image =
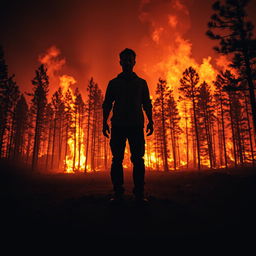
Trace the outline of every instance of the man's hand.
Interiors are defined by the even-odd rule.
[[[103,126],[103,130],[102,131],[104,136],[108,138],[109,138],[110,131],[109,126],[107,123],[104,123]]]
[[[153,133],[154,129],[153,126],[153,122],[149,122],[146,129],[147,135],[148,136],[149,136]]]

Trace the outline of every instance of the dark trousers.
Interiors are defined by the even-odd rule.
[[[131,155],[131,160],[133,164],[133,176],[134,186],[133,193],[137,196],[143,196],[144,190],[144,184],[145,168],[144,161],[143,157],[145,152],[145,143],[143,127],[130,127],[112,126],[111,133],[110,145],[112,153],[111,178],[113,186],[114,192],[117,194],[123,194],[124,190],[123,185],[124,181],[123,176],[123,168],[122,164],[124,157],[125,148],[127,138],[129,143]]]

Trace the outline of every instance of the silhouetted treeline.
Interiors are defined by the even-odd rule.
[[[21,96],[20,93],[19,88],[14,79],[14,75],[9,75],[8,71],[8,67],[5,61],[4,54],[2,47],[0,47],[0,107],[0,158],[8,158],[12,153],[12,147],[13,141],[17,136],[17,124],[15,124],[15,110],[18,111],[15,107]],[[17,112],[16,114],[17,117]],[[17,156],[17,151],[16,154]]]
[[[225,168],[235,166],[254,165],[256,152],[256,118],[255,85],[256,41],[253,37],[253,25],[248,19],[245,9],[249,0],[224,0],[215,2],[212,7],[214,12],[209,23],[209,30],[206,35],[220,43],[214,49],[231,60],[230,65],[225,71],[220,71],[215,80],[210,84],[200,80],[199,74],[195,67],[188,66],[181,75],[179,84],[168,84],[167,80],[161,78],[156,85],[153,113],[155,128],[154,136],[146,137],[146,148],[145,161],[148,169],[169,171],[184,168]],[[79,171],[84,172],[108,169],[111,159],[108,140],[101,134],[102,126],[102,109],[103,95],[97,83],[91,78],[87,85],[81,86],[86,94],[85,100],[77,87],[73,92],[71,87],[60,87],[49,100],[48,90],[51,85],[47,73],[47,67],[43,65],[39,66],[32,81],[31,92],[23,95],[15,81],[14,76],[9,74],[2,47],[0,49],[0,157],[25,164],[35,169],[48,170],[61,170],[69,172]],[[127,153],[124,160],[124,167],[132,167]]]
[[[256,111],[255,88],[255,72],[256,50],[256,40],[253,36],[254,25],[247,18],[246,8],[250,0],[236,0],[230,1],[226,0],[224,1],[217,1],[211,6],[215,13],[211,16],[211,20],[208,24],[209,29],[206,34],[212,39],[219,41],[219,46],[213,47],[217,52],[225,55],[229,55],[232,60],[231,66],[236,70],[239,75],[239,79],[244,82],[242,87],[240,89],[249,91],[249,99],[251,107],[254,128],[254,132],[256,132]]]
[[[209,85],[205,82],[198,84],[199,80],[199,76],[197,72],[193,67],[189,67],[185,70],[181,79],[179,88],[181,93],[179,114],[182,115],[180,125],[176,127],[177,134],[179,143],[175,146],[180,160],[181,151],[183,151],[182,162],[182,166],[199,168],[207,166],[211,168],[235,166],[249,164],[255,164],[256,122],[255,85],[256,74],[255,70],[256,56],[256,40],[253,36],[254,25],[248,20],[246,10],[249,0],[225,0],[221,1],[217,1],[211,6],[214,12],[208,25],[209,29],[206,34],[213,40],[219,41],[219,46],[213,47],[217,52],[227,56],[231,61],[230,66],[232,73],[228,70],[220,73],[214,82],[215,88],[211,91]],[[177,158],[174,152],[170,158],[170,148],[173,148],[173,139],[169,139],[169,136],[173,136],[168,127],[172,124],[167,121],[171,117],[167,113],[167,102],[170,97],[167,93],[172,91],[167,88],[166,81],[161,78],[157,86],[155,105],[156,132],[155,135],[156,164],[156,168],[162,168],[167,171],[170,167],[176,170],[177,166]],[[179,144],[182,144],[182,150],[180,150]],[[181,127],[183,132],[179,133]],[[169,85],[169,88],[173,86],[178,85]]]
[[[50,84],[46,66],[40,65],[35,72],[35,76],[32,80],[32,88],[31,92],[24,95],[20,93],[18,85],[15,83],[14,76],[9,76],[8,67],[4,58],[3,49],[0,47],[0,101],[1,105],[0,128],[1,135],[0,154],[1,158],[25,164],[34,170],[38,169],[45,170],[81,171],[85,172],[106,169],[110,158],[110,153],[108,145],[105,138],[101,135],[102,119],[101,107],[103,100],[103,96],[102,92],[92,78],[88,83],[87,89],[88,97],[85,103],[78,87],[73,91],[70,87],[66,88],[61,87],[53,94],[51,99],[49,100],[48,92]],[[29,104],[26,102],[30,100]]]
[[[255,134],[253,130],[252,114],[248,90],[236,90],[246,87],[245,81],[235,77],[230,71],[220,72],[211,88],[206,82],[199,84],[199,75],[194,67],[188,67],[184,72],[180,80],[179,97],[176,97],[165,79],[160,79],[156,87],[156,97],[153,103],[153,110],[155,126],[154,136],[147,138],[146,155],[146,164],[149,169],[169,171],[184,168],[218,168],[254,164],[255,154]],[[2,52],[1,65],[1,70],[5,70],[1,77],[1,104],[5,108],[1,108],[1,158],[7,159],[26,164],[34,169],[49,170],[61,170],[71,172],[81,171],[104,170],[108,169],[111,158],[107,139],[101,135],[102,121],[102,109],[103,95],[97,84],[91,79],[86,87],[87,97],[85,102],[77,87],[74,92],[71,88],[59,88],[48,103],[49,80],[46,67],[42,65],[36,70],[34,79],[32,81],[32,93],[27,93],[27,97],[20,93],[19,88],[14,81],[14,76],[9,77],[7,68]],[[126,167],[130,167],[127,156],[124,163]],[[26,98],[30,97],[30,104],[27,104]]]
[[[214,90],[211,91],[209,85],[205,82],[198,84],[199,80],[199,75],[194,68],[190,67],[184,71],[183,76],[180,80],[180,85],[179,89],[181,94],[178,100],[179,109],[178,109],[170,88],[165,80],[159,79],[156,91],[156,98],[154,102],[155,138],[155,151],[156,151],[154,168],[166,170],[181,168],[215,168],[248,165],[255,165],[255,147],[256,145],[255,134],[252,128],[253,124],[251,107],[249,103],[249,95],[248,91],[239,91],[235,89],[241,86],[242,81],[236,78],[228,71],[220,73],[214,83]]]

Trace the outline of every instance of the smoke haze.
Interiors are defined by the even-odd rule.
[[[34,76],[35,69],[43,62],[48,62],[49,74],[52,82],[50,94],[58,87],[59,77],[63,75],[73,76],[77,83],[72,86],[77,86],[85,95],[85,86],[92,75],[104,92],[109,80],[116,76],[121,71],[118,56],[119,52],[127,47],[135,50],[137,54],[137,62],[135,70],[139,75],[147,80],[152,93],[159,76],[166,75],[158,64],[166,60],[170,54],[174,54],[181,41],[190,46],[189,53],[198,64],[202,63],[204,58],[212,55],[212,61],[216,56],[212,49],[214,43],[205,36],[210,15],[212,14],[211,7],[213,1],[166,0],[133,0],[119,1],[113,0],[105,1],[101,0],[87,1],[80,0],[11,1],[3,0],[1,6],[0,27],[0,43],[3,45],[10,74],[15,73],[16,79],[22,90],[27,91],[31,90],[31,80]],[[250,12],[255,10],[255,0],[251,4]],[[49,60],[49,55],[53,54]]]

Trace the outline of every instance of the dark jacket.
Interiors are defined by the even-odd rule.
[[[106,92],[105,98],[102,107],[107,110],[111,111],[113,102],[114,102],[113,111],[113,115],[111,119],[112,125],[125,126],[144,126],[144,118],[142,108],[146,111],[148,109],[152,108],[151,101],[147,84],[145,80],[139,77],[134,73],[128,76],[122,73],[115,78],[109,82]]]

